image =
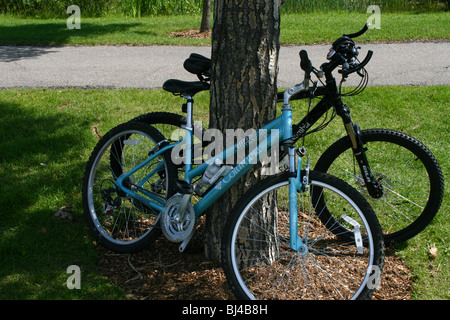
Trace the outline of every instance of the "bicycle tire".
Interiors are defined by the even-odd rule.
[[[310,171],[309,193],[298,193],[299,206],[305,200],[306,208],[298,207],[299,215],[298,220],[299,234],[308,247],[303,253],[291,249],[289,245],[289,225],[283,222],[288,219],[284,213],[289,206],[282,201],[289,192],[289,175],[285,173],[264,180],[252,188],[240,199],[227,220],[222,245],[222,262],[229,285],[238,299],[313,299],[369,299],[375,290],[374,279],[381,277],[384,261],[384,245],[382,232],[375,215],[367,201],[353,188],[341,180],[320,172]],[[325,193],[336,196],[325,205],[339,211],[347,216],[353,211],[353,218],[359,222],[361,230],[365,235],[363,253],[355,253],[355,239],[348,241],[334,234],[317,219],[323,206],[312,205]],[[270,214],[268,208],[279,208]]]
[[[146,124],[151,125],[157,129],[162,135],[169,139],[171,139],[172,136],[177,137],[178,135],[176,131],[178,129],[184,128],[187,123],[187,118],[181,115],[173,113],[167,112],[152,112],[148,113],[142,114],[130,120],[129,122],[141,122]],[[196,122],[194,122],[194,136],[198,138],[201,141],[203,141],[202,137],[205,131],[205,129]]]
[[[436,215],[441,205],[444,191],[444,178],[438,162],[429,149],[416,139],[404,133],[388,129],[370,129],[361,131],[361,136],[366,148],[366,154],[372,171],[378,180],[382,182],[384,194],[380,199],[372,199],[368,194],[363,184],[359,169],[354,159],[349,136],[340,139],[330,146],[321,156],[315,166],[314,170],[325,172],[339,177],[358,189],[366,198],[376,213],[382,227],[386,244],[395,241],[405,241],[423,231]]]
[[[159,143],[165,139],[158,131],[150,126],[137,122],[127,122],[112,129],[98,142],[91,155],[86,166],[82,190],[83,205],[88,226],[96,238],[105,247],[115,252],[122,253],[130,253],[139,251],[145,248],[157,238],[161,233],[159,226],[159,212],[137,199],[128,196],[116,188],[115,181],[122,173],[127,172],[139,163],[148,158],[149,151]],[[144,168],[145,172],[140,171],[131,176],[126,182],[129,188],[137,188],[137,181],[143,181],[139,188],[147,190],[160,198],[162,203],[174,193],[169,182],[176,177],[176,170],[170,159],[170,150],[155,159]],[[155,168],[159,168],[151,178],[144,178]],[[128,157],[128,151],[132,151],[132,155]]]

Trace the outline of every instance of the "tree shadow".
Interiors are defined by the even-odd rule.
[[[82,116],[71,114],[67,112],[47,112],[28,108],[22,104],[0,101],[0,129],[2,137],[0,144],[0,175],[2,183],[0,183],[0,213],[0,231],[10,222],[17,222],[16,218],[20,216],[22,211],[32,208],[40,197],[51,196],[51,192],[55,192],[59,189],[63,194],[66,187],[68,191],[73,189],[74,183],[79,184],[84,167],[83,159],[74,159],[73,163],[67,163],[67,159],[71,159],[73,155],[79,154],[83,149],[83,136],[86,137],[85,132],[90,132],[88,119]]]
[[[133,31],[132,28],[138,28],[144,24],[136,22],[128,23],[103,23],[102,19],[95,22],[82,21],[81,29],[69,29],[66,24],[66,20],[56,20],[43,23],[33,22],[25,22],[20,25],[0,25],[0,45],[19,46],[61,46],[73,43],[71,40],[75,38],[96,38],[113,34],[118,33],[128,32],[141,34],[156,35],[156,33],[149,31],[137,30]],[[0,57],[5,61],[16,61],[18,56],[28,58],[49,52],[37,48],[26,51],[22,50],[22,55],[19,54],[11,55],[4,51]]]
[[[0,46],[0,62],[12,62],[21,60],[25,59],[29,59],[46,54],[55,52],[57,52],[49,48],[42,47],[22,46]]]
[[[21,299],[37,293],[27,282],[43,285],[48,282],[52,284],[42,287],[50,289],[57,283],[55,275],[64,272],[66,267],[74,263],[82,265],[87,263],[83,255],[89,250],[88,245],[81,240],[85,235],[84,222],[78,215],[71,223],[56,219],[54,214],[59,206],[64,206],[67,202],[77,198],[76,193],[80,193],[85,161],[81,156],[85,147],[86,132],[90,133],[89,126],[89,116],[66,112],[46,112],[45,110],[28,108],[26,98],[22,102],[0,101],[0,130],[2,138],[0,144],[0,279],[0,291],[8,290],[8,277],[15,284],[10,293]],[[56,105],[52,108],[64,108]],[[33,99],[40,99],[37,94]],[[9,292],[2,292],[3,296]]]

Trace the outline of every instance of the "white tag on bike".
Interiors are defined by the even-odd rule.
[[[136,145],[140,144],[141,141],[140,140],[132,139],[127,139],[129,140],[124,140],[123,144],[124,143],[126,145]]]
[[[342,215],[341,218],[354,227],[354,232],[355,242],[357,249],[358,253],[361,254],[363,253],[363,243],[361,234],[360,230],[360,226],[359,223],[352,218],[346,215]]]

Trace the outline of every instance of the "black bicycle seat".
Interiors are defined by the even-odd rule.
[[[205,75],[209,76],[212,65],[211,59],[208,58],[199,54],[193,53],[189,56],[189,58],[185,60],[183,65],[185,69],[191,73],[198,75]]]
[[[201,91],[208,90],[210,89],[210,85],[208,83],[200,81],[192,81],[192,82],[173,79],[168,79],[163,85],[163,89],[176,95],[183,95],[192,96]]]

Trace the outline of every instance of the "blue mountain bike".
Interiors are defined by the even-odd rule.
[[[302,161],[301,153],[293,145],[292,111],[290,99],[310,89],[308,79],[284,92],[281,116],[225,150],[216,154],[197,166],[193,165],[195,140],[193,116],[194,94],[210,88],[206,81],[187,82],[168,79],[163,88],[185,98],[187,116],[182,139],[170,140],[154,127],[138,121],[131,121],[113,128],[98,143],[88,160],[83,186],[83,203],[88,224],[95,235],[106,248],[121,253],[135,252],[148,247],[161,233],[171,241],[180,243],[179,249],[182,253],[195,232],[200,216],[246,173],[268,155],[279,151],[288,155],[288,169],[259,182],[241,197],[229,216],[224,232],[222,252],[223,266],[231,287],[239,299],[369,299],[379,283],[384,261],[384,244],[382,230],[374,212],[364,197],[347,183],[335,177],[309,169],[309,161]],[[312,68],[306,53],[301,51],[302,67],[308,75]],[[248,150],[239,162],[235,160],[241,150]],[[181,154],[182,165],[175,157]]]

